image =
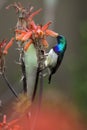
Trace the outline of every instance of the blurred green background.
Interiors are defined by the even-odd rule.
[[[26,8],[28,5],[27,3],[31,3],[35,8],[36,11],[39,7],[43,9],[41,13],[37,16],[35,17],[36,23],[43,23],[43,24],[49,21],[50,20],[52,21],[52,25],[50,28],[54,30],[56,32],[65,36],[67,40],[67,49],[62,63],[59,69],[56,74],[52,77],[52,81],[51,85],[47,85],[47,77],[45,80],[45,90],[55,89],[58,93],[61,93],[66,96],[69,101],[75,103],[78,109],[86,118],[87,120],[87,0],[18,0],[21,1]],[[17,16],[14,9],[12,8],[8,10],[5,9],[6,6],[14,2],[19,2],[16,0],[5,0],[5,2],[1,0],[0,0],[1,4],[0,15],[0,41],[4,38],[8,38],[8,40],[14,35],[11,29],[15,27],[17,19]],[[9,53],[6,58],[6,66],[8,78],[11,82],[13,84],[15,84],[15,82],[19,81],[21,73],[20,67],[16,65],[15,65],[14,61],[18,59],[18,55],[15,49],[14,50],[15,44],[10,50],[9,48]],[[7,100],[6,92],[9,97],[14,97],[1,78],[0,80],[0,98],[5,104],[5,100]],[[51,38],[49,39],[48,39],[50,46],[54,45],[55,44],[55,40]]]

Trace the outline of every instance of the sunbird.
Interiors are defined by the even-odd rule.
[[[59,67],[63,59],[65,51],[67,46],[67,42],[65,37],[62,35],[58,35],[56,39],[57,39],[57,44],[51,48],[46,58],[45,62],[45,66],[48,68],[49,72],[49,83],[48,81],[49,85],[51,82],[51,78],[53,74],[55,74]]]

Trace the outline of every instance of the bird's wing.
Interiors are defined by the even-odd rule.
[[[51,77],[54,69],[57,63],[58,56],[54,51],[52,48],[49,52],[45,62],[45,66],[48,67],[49,71],[48,70],[49,74],[49,84],[51,81]]]

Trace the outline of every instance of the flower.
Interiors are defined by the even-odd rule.
[[[14,41],[14,40],[13,36],[11,39],[5,47],[3,51],[3,54],[7,54],[8,52],[8,50],[12,45]]]
[[[32,12],[33,7],[31,6],[29,10],[27,10],[21,5],[22,4],[18,2],[18,4],[16,3],[12,4],[7,7],[7,9],[12,6],[16,8],[17,10],[18,13],[19,11],[19,15],[24,13],[25,15],[26,16],[21,18],[26,22],[26,26],[23,26],[23,23],[19,22],[19,21],[18,19],[18,23],[19,26],[17,26],[16,27],[15,33],[15,37],[11,39],[7,45],[6,46],[3,52],[5,54],[7,54],[9,48],[12,46],[14,39],[17,41],[20,41],[21,44],[22,42],[21,46],[24,47],[24,51],[28,51],[27,50],[31,44],[36,44],[36,41],[40,41],[40,43],[45,47],[43,48],[48,48],[49,45],[46,39],[49,36],[53,37],[57,37],[58,35],[59,34],[55,32],[49,29],[48,29],[51,23],[50,21],[44,25],[43,26],[41,25],[36,25],[33,19],[35,15],[36,16],[39,12],[40,13],[42,9],[41,8],[38,10],[34,12]],[[18,27],[21,26],[23,27],[21,28]],[[20,15],[19,18],[20,20]],[[27,42],[26,44],[24,43]]]
[[[14,3],[7,6],[6,9],[10,9],[8,8],[13,7],[16,9],[16,13],[18,13],[25,14],[20,16],[25,16],[27,12],[25,8],[24,8],[20,2],[16,3],[15,1]]]
[[[34,21],[33,22],[33,17],[42,11],[41,7],[40,9],[34,12],[27,17],[28,28],[31,29],[36,29],[37,27]]]
[[[24,42],[30,39],[30,42],[29,40],[28,45],[26,44],[24,48],[25,48],[27,49],[23,49],[27,51],[28,47],[30,46],[31,42],[35,44],[35,40],[38,39],[36,40],[41,40],[41,42],[45,48],[48,48],[48,43],[46,39],[47,36],[55,37],[59,36],[57,35],[59,34],[53,31],[48,29],[48,28],[51,23],[52,22],[49,22],[43,26],[39,25],[35,25],[35,22],[34,25],[32,23],[32,28],[28,29],[24,31],[25,30],[18,30],[15,32],[20,32],[18,33],[20,34],[16,35],[16,39],[21,40],[19,41]]]
[[[6,39],[4,39],[4,40],[0,42],[0,49],[2,49],[6,44]]]
[[[20,118],[18,118],[9,122],[8,123],[6,118],[8,117],[5,115],[3,115],[3,120],[0,124],[0,130],[4,129],[7,130],[23,130],[21,126],[17,124],[20,120]]]
[[[17,12],[19,16],[19,20],[20,18],[24,19],[24,20],[27,24],[27,25],[29,29],[31,25],[32,27],[32,23],[34,25],[34,21],[33,20],[34,16],[35,16],[39,13],[40,13],[42,9],[41,8],[38,10],[34,12],[31,11],[35,8],[33,6],[29,6],[28,9],[25,9],[20,2],[16,3],[15,1],[14,3],[7,6],[6,9],[10,9],[8,8],[13,7],[16,9],[16,14]],[[35,29],[35,26],[33,26],[34,27]]]

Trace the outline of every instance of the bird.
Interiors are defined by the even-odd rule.
[[[58,35],[56,38],[57,42],[50,50],[47,55],[46,59],[44,63],[46,68],[48,68],[49,77],[48,82],[50,85],[51,81],[52,75],[55,74],[61,64],[62,60],[63,60],[64,54],[66,50],[67,44],[66,38],[62,35]]]

